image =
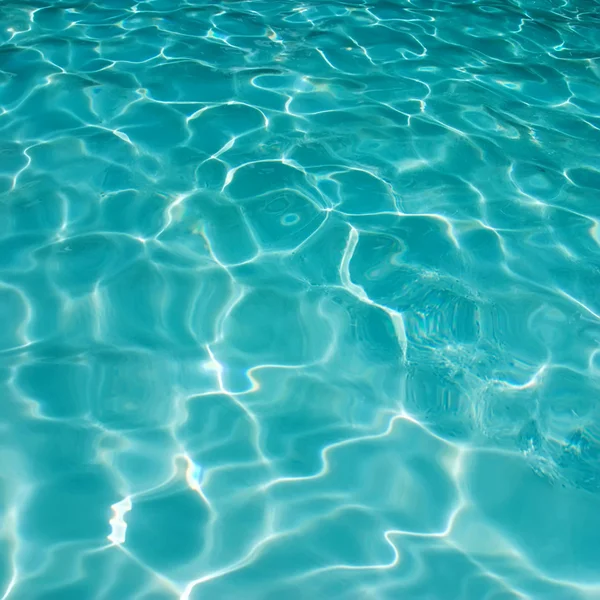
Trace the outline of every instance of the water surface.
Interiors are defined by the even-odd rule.
[[[227,1],[35,0],[0,5],[0,598],[4,600],[397,600],[600,599],[600,5],[594,0],[369,1]]]

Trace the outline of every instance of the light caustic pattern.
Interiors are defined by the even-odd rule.
[[[0,593],[1,600],[238,600],[368,599],[479,600],[600,598],[600,5],[592,0],[377,1],[243,2],[4,0],[0,5],[0,261],[1,482]]]

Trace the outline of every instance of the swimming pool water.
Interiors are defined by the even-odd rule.
[[[599,599],[600,584],[600,4],[594,0],[351,0],[263,1],[4,0],[0,7],[0,594],[1,600],[399,600]]]

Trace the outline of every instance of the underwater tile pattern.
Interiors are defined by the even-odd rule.
[[[397,600],[599,600],[600,596],[600,5],[596,0],[277,0],[263,1],[3,0],[0,13],[0,600]]]

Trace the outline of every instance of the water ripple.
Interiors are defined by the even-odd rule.
[[[2,3],[0,16],[0,382],[2,388],[0,460],[0,600],[141,600],[367,598],[592,600],[600,597],[600,415],[597,399],[600,389],[600,214],[596,200],[600,186],[600,8],[595,0],[436,1],[335,0],[292,3],[255,0],[210,2],[38,0]]]

